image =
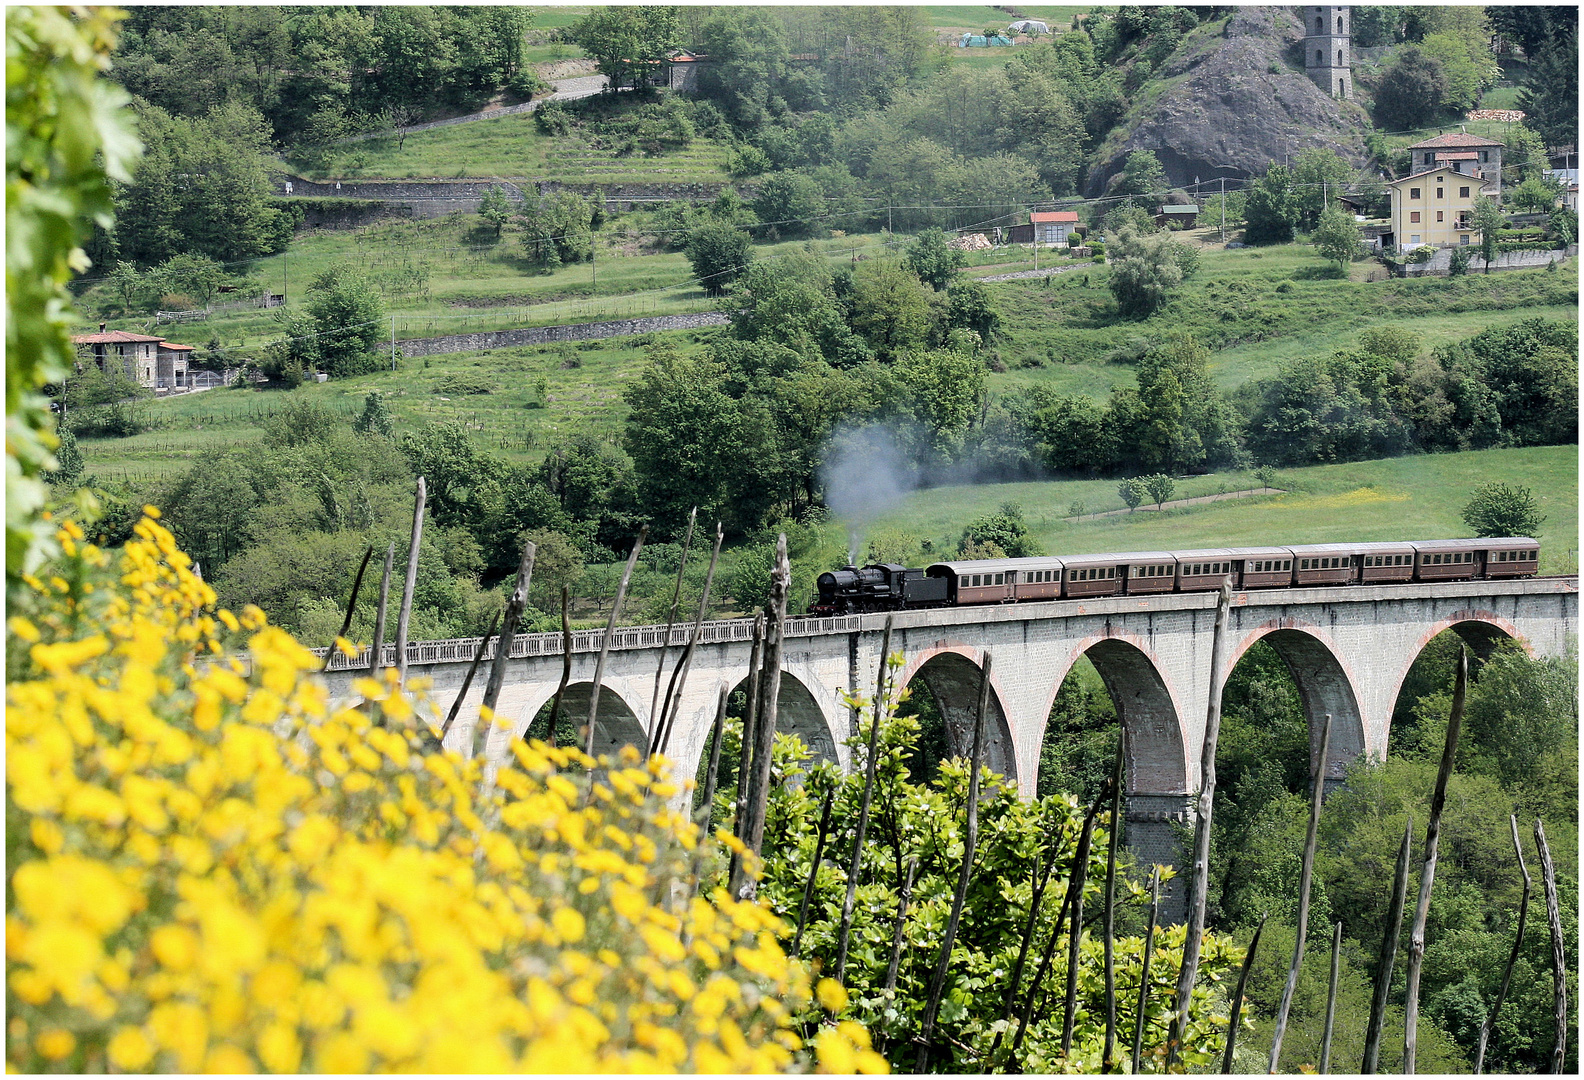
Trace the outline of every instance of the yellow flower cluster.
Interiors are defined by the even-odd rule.
[[[6,926],[9,1068],[144,1071],[887,1071],[860,1024],[809,1025],[822,1015],[808,969],[781,951],[782,921],[760,904],[693,895],[700,868],[719,848],[668,806],[670,765],[660,758],[587,759],[577,751],[517,742],[514,765],[484,777],[478,762],[438,752],[394,678],[361,682],[362,706],[333,710],[311,655],[255,609],[209,614],[215,598],[150,510],[119,558],[119,570],[69,522],[60,529],[62,556],[45,580],[30,580],[33,604],[10,620],[6,735],[9,896]],[[246,644],[249,663],[226,652],[223,630]],[[827,979],[816,995],[828,1007],[846,994]]]

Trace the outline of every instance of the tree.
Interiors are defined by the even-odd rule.
[[[1330,199],[1341,195],[1353,178],[1353,170],[1346,160],[1328,148],[1310,148],[1299,152],[1290,169],[1299,207],[1298,228],[1303,229],[1314,229]]]
[[[1528,84],[1519,94],[1518,107],[1525,112],[1525,123],[1539,133],[1548,145],[1576,144],[1578,135],[1577,33],[1573,30],[1550,41],[1533,57]]]
[[[965,253],[949,245],[944,231],[937,227],[932,227],[918,234],[905,250],[903,265],[938,291],[947,289],[956,277],[957,270],[966,263]]]
[[[1527,536],[1536,538],[1545,517],[1539,513],[1538,503],[1530,489],[1520,485],[1510,485],[1500,482],[1491,482],[1476,488],[1462,511],[1463,521],[1481,537]]]
[[[1557,205],[1558,197],[1561,193],[1561,185],[1556,181],[1540,176],[1530,176],[1508,192],[1507,200],[1514,209],[1522,211],[1537,212],[1548,212]]]
[[[959,455],[970,427],[978,415],[987,372],[982,360],[965,352],[953,350],[907,352],[896,361],[896,373],[906,390],[912,411],[928,432],[932,449],[942,460],[951,461]]]
[[[1398,51],[1396,60],[1384,73],[1375,94],[1375,117],[1377,125],[1388,130],[1401,130],[1422,127],[1435,117],[1443,107],[1449,87],[1448,80],[1440,61],[1413,45]]]
[[[912,272],[893,260],[877,260],[861,264],[853,280],[850,323],[854,331],[862,335],[882,358],[893,359],[924,344],[931,329],[930,293]]]
[[[504,190],[497,186],[491,186],[482,197],[478,211],[480,217],[494,228],[495,239],[500,240],[504,224],[512,217],[512,205]]]
[[[1124,478],[1118,485],[1118,493],[1128,507],[1131,512],[1136,510],[1148,493],[1142,477]]]
[[[1490,273],[1490,265],[1494,258],[1498,232],[1506,225],[1506,219],[1499,205],[1494,201],[1481,194],[1476,196],[1473,204],[1472,219],[1475,228],[1480,231],[1480,247],[1486,273]]]
[[[1245,240],[1249,243],[1284,243],[1292,240],[1301,216],[1300,201],[1291,172],[1287,167],[1271,163],[1263,177],[1251,186],[1245,202]]]
[[[1197,268],[1197,255],[1186,245],[1171,239],[1167,232],[1143,237],[1126,225],[1115,238],[1109,250],[1111,269],[1108,285],[1123,315],[1132,318],[1146,318],[1165,304],[1176,287]]]
[[[338,378],[367,373],[381,366],[375,349],[383,339],[384,306],[375,288],[363,273],[349,264],[334,264],[316,276],[310,283],[306,308],[313,321],[317,358],[329,375]]]
[[[786,109],[780,93],[787,66],[788,46],[780,17],[767,9],[749,8],[715,8],[700,30],[699,46],[711,61],[699,73],[700,92],[720,105],[730,120],[741,129],[755,129]]]
[[[652,66],[664,60],[668,52],[679,43],[680,25],[677,8],[665,6],[598,7],[563,32],[595,60],[598,70],[608,78],[611,91],[619,90],[624,86],[639,86]]]
[[[1146,150],[1138,150],[1129,154],[1113,193],[1122,196],[1135,196],[1150,202],[1158,200],[1166,191],[1167,181],[1164,169],[1154,152]]]
[[[353,430],[362,435],[379,435],[389,439],[394,438],[394,423],[380,391],[371,391],[366,396],[363,410],[353,424]]]
[[[980,282],[968,278],[954,283],[947,289],[950,303],[947,314],[947,327],[973,330],[984,344],[988,344],[995,338],[1000,317],[987,288]]]
[[[158,284],[159,292],[182,294],[200,302],[206,309],[222,286],[230,283],[232,279],[221,264],[203,254],[183,253],[171,257],[150,272],[150,277]]]
[[[695,276],[708,296],[724,295],[752,261],[754,255],[748,235],[745,231],[725,221],[712,221],[689,230],[685,252]]]
[[[1171,476],[1163,473],[1158,473],[1141,478],[1142,483],[1149,496],[1155,503],[1158,510],[1162,508],[1164,502],[1170,499],[1175,490],[1175,481]]]
[[[761,230],[770,237],[810,235],[823,226],[826,208],[823,195],[816,181],[803,173],[783,171],[765,175],[759,182],[759,193],[750,206],[762,223]]]
[[[1338,206],[1330,206],[1322,213],[1318,225],[1311,236],[1311,240],[1322,256],[1339,264],[1339,271],[1345,274],[1349,263],[1358,255],[1362,248],[1360,229],[1351,215]]]
[[[977,545],[994,544],[1005,552],[1006,557],[1015,558],[1031,557],[1043,554],[1043,549],[1030,534],[1019,504],[1010,502],[1002,505],[998,512],[975,519],[966,526],[958,544],[959,552],[964,552]]]

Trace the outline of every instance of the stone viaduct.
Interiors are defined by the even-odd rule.
[[[1089,656],[1115,702],[1126,741],[1127,839],[1141,862],[1176,862],[1175,824],[1190,820],[1208,707],[1215,593],[1191,593],[897,612],[892,645],[906,654],[898,685],[923,680],[942,710],[954,751],[967,754],[984,655],[994,654],[987,763],[1033,796],[1042,737],[1057,691],[1079,657]],[[1535,655],[1560,655],[1578,630],[1577,578],[1537,578],[1502,581],[1244,591],[1234,594],[1230,613],[1227,670],[1256,642],[1267,641],[1283,657],[1295,680],[1316,740],[1324,714],[1334,717],[1328,781],[1339,782],[1347,763],[1360,754],[1384,755],[1397,693],[1409,668],[1433,636],[1452,628],[1481,656],[1509,637]],[[850,764],[845,739],[857,732],[857,719],[840,699],[844,687],[874,693],[884,615],[790,618],[787,623],[778,730],[795,732],[823,758]],[[464,753],[499,760],[555,692],[563,665],[560,634],[518,635],[511,652],[498,714],[505,724],[490,731],[476,730],[485,669],[476,678],[446,744]],[[708,737],[720,685],[736,687],[745,679],[750,650],[751,621],[707,622],[692,662],[669,752],[682,777],[694,777]],[[616,630],[602,685],[595,743],[599,752],[646,743],[662,626]],[[437,708],[449,709],[478,643],[475,639],[409,644],[409,676],[431,678]],[[572,674],[566,705],[572,717],[586,716],[602,629],[574,633]],[[361,661],[338,656],[327,675],[334,693],[349,694]],[[692,627],[673,628],[667,678]]]

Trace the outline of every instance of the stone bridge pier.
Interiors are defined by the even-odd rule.
[[[1093,662],[1115,703],[1125,739],[1126,840],[1141,865],[1180,861],[1177,827],[1191,823],[1209,698],[1215,593],[1196,593],[938,609],[895,614],[892,646],[907,658],[896,685],[924,684],[940,706],[953,753],[967,754],[985,654],[993,654],[986,762],[1028,797],[1034,796],[1041,744],[1056,693],[1081,656]],[[1522,580],[1244,591],[1235,595],[1228,619],[1227,672],[1258,641],[1268,642],[1288,664],[1311,726],[1313,754],[1324,715],[1333,717],[1327,783],[1339,784],[1348,763],[1361,754],[1384,756],[1397,694],[1411,665],[1434,636],[1451,628],[1481,656],[1510,638],[1535,655],[1561,655],[1578,632],[1577,578],[1537,578]],[[823,759],[850,766],[847,738],[856,733],[856,718],[841,700],[846,688],[872,695],[878,669],[883,615],[788,619],[779,707],[779,730],[796,733]],[[494,730],[476,730],[485,677],[476,677],[446,745],[499,762],[554,692],[563,670],[560,634],[519,635],[513,643]],[[668,752],[682,780],[696,775],[722,684],[735,689],[746,676],[751,645],[748,619],[707,623],[693,659]],[[654,681],[664,627],[635,627],[615,631],[597,711],[596,751],[649,746]],[[474,640],[409,644],[409,675],[431,678],[437,708],[449,708],[478,643]],[[576,632],[566,708],[573,717],[586,716],[602,630]],[[327,675],[333,692],[351,695],[352,666],[340,657]],[[667,681],[690,628],[676,627],[667,654]],[[1181,890],[1167,893],[1169,915],[1182,916]]]

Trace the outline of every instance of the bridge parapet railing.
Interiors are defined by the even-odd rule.
[[[480,637],[408,643],[407,649],[408,666],[471,662],[479,647]],[[861,625],[861,615],[788,617],[784,632],[789,638],[858,631]],[[663,624],[616,628],[611,634],[611,650],[658,648],[668,640]],[[563,635],[558,632],[515,634],[507,657],[520,658],[563,654]],[[709,620],[700,626],[699,643],[704,644],[726,643],[751,640],[753,623],[751,619]],[[337,651],[328,666],[327,671],[353,671],[369,667],[372,649],[364,646],[354,657]],[[606,633],[603,628],[572,631],[572,651],[576,653],[598,652]],[[692,624],[672,625],[668,646],[684,647],[692,634]],[[394,642],[383,647],[383,666],[394,666],[398,657]],[[499,637],[492,639],[484,650],[483,660],[493,660],[499,650]],[[322,658],[330,651],[320,647],[311,651]]]

